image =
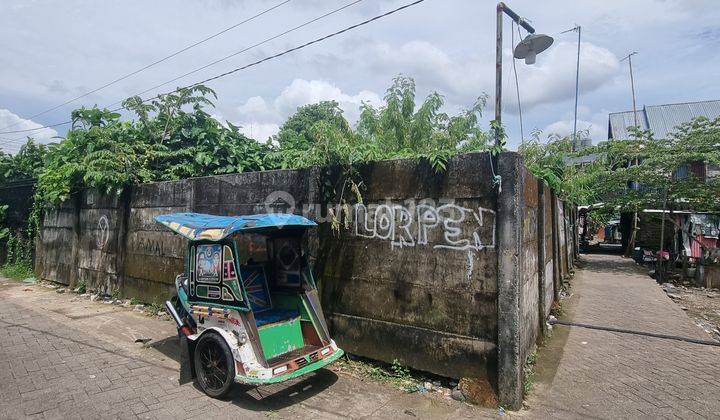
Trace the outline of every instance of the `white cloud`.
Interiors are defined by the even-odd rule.
[[[438,91],[447,93],[455,101],[468,104],[483,92],[494,94],[494,56],[465,56],[460,59],[453,59],[443,50],[429,42],[416,40],[394,47],[386,43],[377,43],[365,54],[371,68],[392,69],[415,77],[419,85],[434,86]],[[528,66],[519,60],[516,62],[523,108],[529,109],[542,104],[554,103],[574,98],[576,51],[577,44],[561,41],[552,46],[548,51],[538,56],[536,65]],[[580,87],[581,93],[589,93],[612,81],[619,69],[618,58],[607,49],[584,41],[581,45],[581,64]],[[516,113],[517,103],[511,68],[511,50],[504,51],[503,98],[506,112]]]
[[[360,106],[364,101],[376,106],[382,105],[382,100],[378,94],[367,90],[361,91],[354,95],[347,94],[334,84],[321,80],[313,80],[295,79],[291,84],[284,88],[280,94],[273,100],[269,102],[259,96],[251,97],[243,104],[237,107],[239,125],[243,127],[243,133],[259,140],[264,141],[270,136],[277,133],[281,124],[302,106],[328,100],[337,101],[346,119],[353,125],[360,116]]]
[[[589,132],[589,137],[593,140],[593,144],[596,144],[600,141],[606,140],[607,136],[607,127],[597,122],[578,120],[577,123],[577,128],[578,132],[587,131]],[[543,138],[555,134],[562,137],[572,135],[573,129],[573,120],[562,120],[551,123],[542,130],[543,134]]]
[[[278,124],[268,123],[244,122],[246,123],[241,123],[240,131],[246,136],[257,140],[263,143],[270,137],[278,133],[280,127]]]
[[[363,90],[354,95],[350,95],[345,93],[335,85],[325,81],[319,80],[313,80],[295,79],[274,101],[274,108],[281,116],[286,117],[291,115],[301,106],[328,100],[333,100],[338,102],[346,118],[352,124],[358,120],[360,113],[359,108],[363,102],[368,102],[376,107],[383,103],[378,94],[367,90]]]
[[[488,75],[493,75],[494,62],[472,59],[454,60],[443,50],[430,42],[417,40],[394,47],[387,43],[376,43],[365,51],[365,60],[372,69],[380,69],[409,75],[415,78],[418,85],[433,86],[440,92],[460,96],[464,98],[474,98],[485,92],[489,93],[491,85],[487,83]]]
[[[232,123],[238,126],[241,133],[250,138],[255,139],[261,142],[265,142],[270,137],[279,131],[279,125],[274,123],[262,123],[263,115],[268,115],[268,109],[263,106],[257,106],[264,104],[264,100],[259,97],[255,97],[248,100],[249,106],[244,105],[240,107],[244,109],[244,115],[249,116],[257,115],[259,117],[248,122]],[[223,126],[228,127],[227,120],[221,113],[214,113],[210,116],[220,122]],[[259,110],[259,114],[253,114],[253,110]]]
[[[250,98],[243,104],[238,107],[237,110],[240,114],[241,118],[249,118],[258,123],[278,122],[278,112],[267,104],[263,98],[259,96],[255,96]]]
[[[27,136],[31,137],[40,143],[50,143],[53,137],[58,135],[57,131],[51,128],[44,128],[36,130],[21,133],[3,134],[0,140],[0,148],[7,152],[14,153],[18,151],[20,147],[25,141]],[[8,127],[4,131],[12,131],[33,129],[43,126],[31,120],[22,118],[16,114],[7,109],[0,108],[0,128]]]
[[[577,44],[562,41],[557,43],[546,52],[538,56],[537,64],[533,66],[527,66],[521,61],[516,62],[520,86],[521,102],[525,106],[530,107],[541,104],[552,103],[574,98],[577,54]],[[580,66],[580,94],[586,94],[612,82],[619,70],[619,62],[616,56],[607,49],[590,43],[581,43]],[[517,101],[513,98],[508,101],[516,105]]]

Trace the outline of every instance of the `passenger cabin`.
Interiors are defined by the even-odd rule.
[[[243,320],[252,340],[255,331],[257,340],[253,340],[266,367],[315,352],[331,342],[319,302],[315,283],[302,244],[307,228],[315,226],[314,222],[297,215],[275,214],[230,217],[183,213],[156,217],[159,222],[189,239],[185,287],[190,308],[197,306],[236,310],[245,315]]]

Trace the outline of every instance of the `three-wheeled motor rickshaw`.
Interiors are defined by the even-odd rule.
[[[156,221],[189,240],[184,273],[176,277],[177,296],[166,302],[166,308],[177,324],[181,340],[181,351],[185,352],[190,363],[187,367],[205,393],[213,397],[221,397],[227,394],[234,382],[259,385],[284,381],[324,367],[342,356],[343,352],[330,337],[321,307],[311,268],[303,251],[303,237],[308,229],[317,225],[303,216],[287,214],[264,214],[232,217],[190,213],[175,213],[157,216]]]

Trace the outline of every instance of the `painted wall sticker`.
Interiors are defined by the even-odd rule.
[[[196,278],[198,283],[220,283],[221,265],[222,258],[221,253],[221,246],[216,244],[210,244],[208,245],[200,245],[197,247],[196,270]]]

